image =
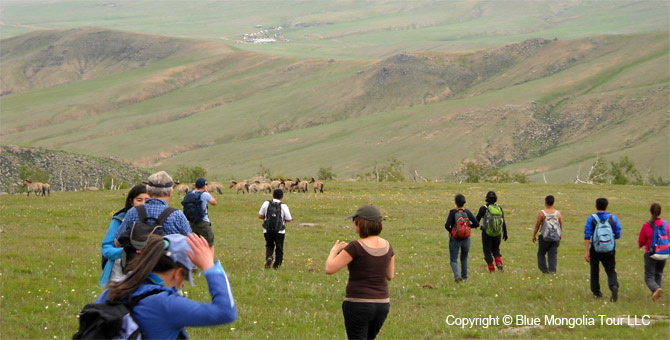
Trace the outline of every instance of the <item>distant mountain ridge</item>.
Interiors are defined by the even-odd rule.
[[[604,36],[568,41],[537,38],[482,51],[451,53],[425,52],[401,53],[380,61],[368,60],[299,59],[235,50],[221,44],[88,28],[56,32],[37,32],[3,41],[3,71],[3,92],[2,143],[60,149],[80,153],[117,157],[141,167],[174,169],[181,164],[200,164],[217,177],[254,175],[260,164],[283,173],[313,174],[322,166],[332,166],[335,173],[347,178],[393,156],[429,178],[447,178],[463,160],[474,160],[539,176],[546,173],[554,181],[567,181],[598,155],[613,157],[628,155],[644,170],[666,178],[670,173],[668,147],[668,32],[621,36]],[[85,72],[80,74],[61,56],[96,41],[95,37],[104,37],[106,47],[87,52]],[[35,74],[18,71],[46,65]],[[131,42],[144,47],[136,50]]]

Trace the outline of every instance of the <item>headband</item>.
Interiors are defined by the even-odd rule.
[[[173,182],[171,181],[167,183],[163,184],[159,184],[149,181],[148,184],[150,186],[160,188],[172,188],[173,186]]]

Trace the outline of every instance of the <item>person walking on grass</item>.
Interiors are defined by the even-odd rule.
[[[667,221],[660,219],[661,207],[659,203],[653,203],[650,207],[651,219],[643,224],[638,239],[638,245],[640,248],[645,247],[644,260],[644,280],[651,292],[651,297],[652,301],[656,301],[661,295],[663,291],[661,287],[662,284],[663,270],[666,264],[667,260],[656,260],[650,256],[650,248],[652,244],[654,232],[662,233],[667,237],[670,233],[670,228]]]
[[[206,180],[203,178],[199,178],[194,182],[195,189],[185,195],[182,205],[184,206],[184,213],[189,221],[193,233],[204,237],[210,246],[214,246],[214,236],[210,220],[208,214],[208,203],[213,206],[217,205],[216,199],[208,192]]]
[[[273,192],[273,199],[263,203],[259,211],[259,219],[264,220],[263,225],[263,232],[266,243],[265,268],[279,269],[283,261],[285,233],[285,223],[291,222],[292,218],[288,206],[282,202],[283,196],[283,190],[276,188]],[[274,264],[273,263],[273,252],[275,253]]]
[[[538,248],[537,255],[538,267],[541,272],[555,274],[557,267],[557,253],[562,235],[563,222],[561,213],[553,207],[555,200],[554,196],[549,195],[545,197],[545,209],[539,211],[536,224],[533,233],[532,242],[535,243],[538,241]],[[542,227],[539,238],[536,238],[537,234],[540,229],[540,225]],[[548,266],[547,263],[547,256],[548,258]]]
[[[125,276],[122,271],[121,264],[122,248],[115,245],[115,240],[114,236],[129,209],[136,206],[141,205],[149,198],[147,191],[146,185],[140,184],[133,187],[127,194],[124,207],[113,215],[107,233],[102,242],[101,253],[102,251],[102,262],[103,272],[100,278],[99,283],[101,287],[105,287],[109,281],[115,282],[123,280]]]
[[[393,280],[395,259],[393,249],[390,243],[379,236],[382,230],[382,215],[380,210],[372,205],[365,205],[358,208],[355,214],[348,217],[352,219],[355,229],[360,239],[348,243],[337,240],[330,251],[325,266],[325,273],[331,276],[346,265],[349,271],[349,277],[346,289],[346,296],[342,306],[347,339],[375,339],[385,321],[390,309],[390,296],[387,281]]]
[[[480,208],[476,217],[476,221],[480,221],[482,232],[482,241],[484,256],[486,262],[490,273],[495,272],[496,268],[500,271],[503,271],[503,265],[500,250],[501,239],[507,242],[507,227],[502,207],[496,204],[497,200],[497,194],[493,191],[489,191],[486,196],[485,201],[487,203]]]
[[[622,229],[617,217],[608,212],[608,200],[605,198],[600,198],[596,199],[597,212],[589,216],[584,227],[584,238],[585,258],[586,262],[590,264],[590,287],[591,291],[596,299],[602,297],[599,279],[599,265],[601,262],[608,277],[608,285],[611,292],[610,301],[615,302],[618,300],[618,296],[619,284],[615,267],[616,244],[614,240],[620,238]]]
[[[468,256],[471,243],[471,228],[478,228],[479,224],[472,212],[464,208],[466,201],[465,196],[461,194],[456,194],[455,199],[456,209],[450,209],[445,225],[445,229],[449,232],[449,241],[450,263],[453,273],[455,282],[467,282],[468,276]],[[461,269],[459,273],[458,265],[459,253],[460,252]]]

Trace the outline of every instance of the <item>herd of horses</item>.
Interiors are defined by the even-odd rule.
[[[30,180],[24,179],[23,182],[23,186],[25,186],[27,191],[27,196],[30,196],[31,191],[32,192],[37,196],[44,196],[49,195],[50,197],[50,184],[46,183],[38,182],[31,182]]]
[[[256,193],[265,192],[270,193],[275,189],[281,189],[287,192],[299,192],[308,193],[310,184],[311,184],[315,194],[317,192],[324,193],[324,183],[316,181],[313,177],[310,181],[301,181],[298,177],[294,180],[288,179],[287,180],[281,179],[271,180],[271,183],[256,181],[250,184],[246,181],[239,182],[232,180],[230,183],[229,188],[235,188],[237,193]]]

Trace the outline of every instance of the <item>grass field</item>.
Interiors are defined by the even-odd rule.
[[[356,236],[347,215],[363,204],[375,203],[385,214],[383,237],[392,242],[396,255],[396,277],[390,282],[391,311],[379,337],[385,339],[430,338],[548,338],[667,339],[670,334],[670,293],[653,304],[643,279],[643,253],[637,247],[637,237],[642,223],[649,218],[648,209],[651,202],[659,202],[666,209],[661,216],[667,219],[670,196],[667,188],[615,186],[560,185],[520,185],[326,182],[325,194],[287,194],[284,201],[290,207],[294,220],[287,228],[284,266],[278,271],[263,269],[264,244],[257,212],[267,194],[236,195],[232,190],[216,195],[219,205],[210,209],[215,235],[216,253],[229,275],[239,314],[236,323],[212,328],[189,329],[189,335],[196,339],[221,338],[345,338],[340,306],[347,280],[346,269],[327,277],[322,268],[334,240],[355,240]],[[111,214],[122,206],[123,198],[121,191],[53,193],[47,198],[19,195],[0,196],[0,339],[70,338],[77,328],[77,313],[102,291],[97,285],[100,272],[100,243],[107,229]],[[495,190],[505,211],[509,230],[509,240],[501,245],[505,269],[503,273],[487,274],[482,256],[480,233],[474,233],[470,255],[470,280],[465,284],[455,285],[448,262],[448,237],[443,225],[456,193],[463,193],[468,199],[467,207],[475,211],[490,189]],[[594,299],[589,290],[589,269],[583,258],[583,224],[594,208],[595,198],[603,196],[610,200],[610,211],[619,217],[623,227],[622,237],[617,243],[617,270],[621,287],[619,302],[612,304],[606,299]],[[532,228],[546,194],[556,195],[556,207],[564,215],[565,233],[559,252],[558,274],[543,276],[536,267],[536,245],[531,243]],[[458,317],[500,317],[500,326],[464,328],[446,325],[445,319],[451,315]],[[600,314],[608,318],[649,316],[655,320],[650,326],[601,325]],[[587,326],[545,325],[544,315],[560,318],[593,318],[596,324]],[[541,327],[503,326],[502,319],[505,315],[541,318]],[[204,278],[196,277],[196,286],[184,289],[190,298],[206,302],[209,298]],[[172,197],[170,204],[179,208],[180,197]],[[605,275],[601,269],[601,285],[606,286]],[[666,269],[665,286],[670,286]]]

